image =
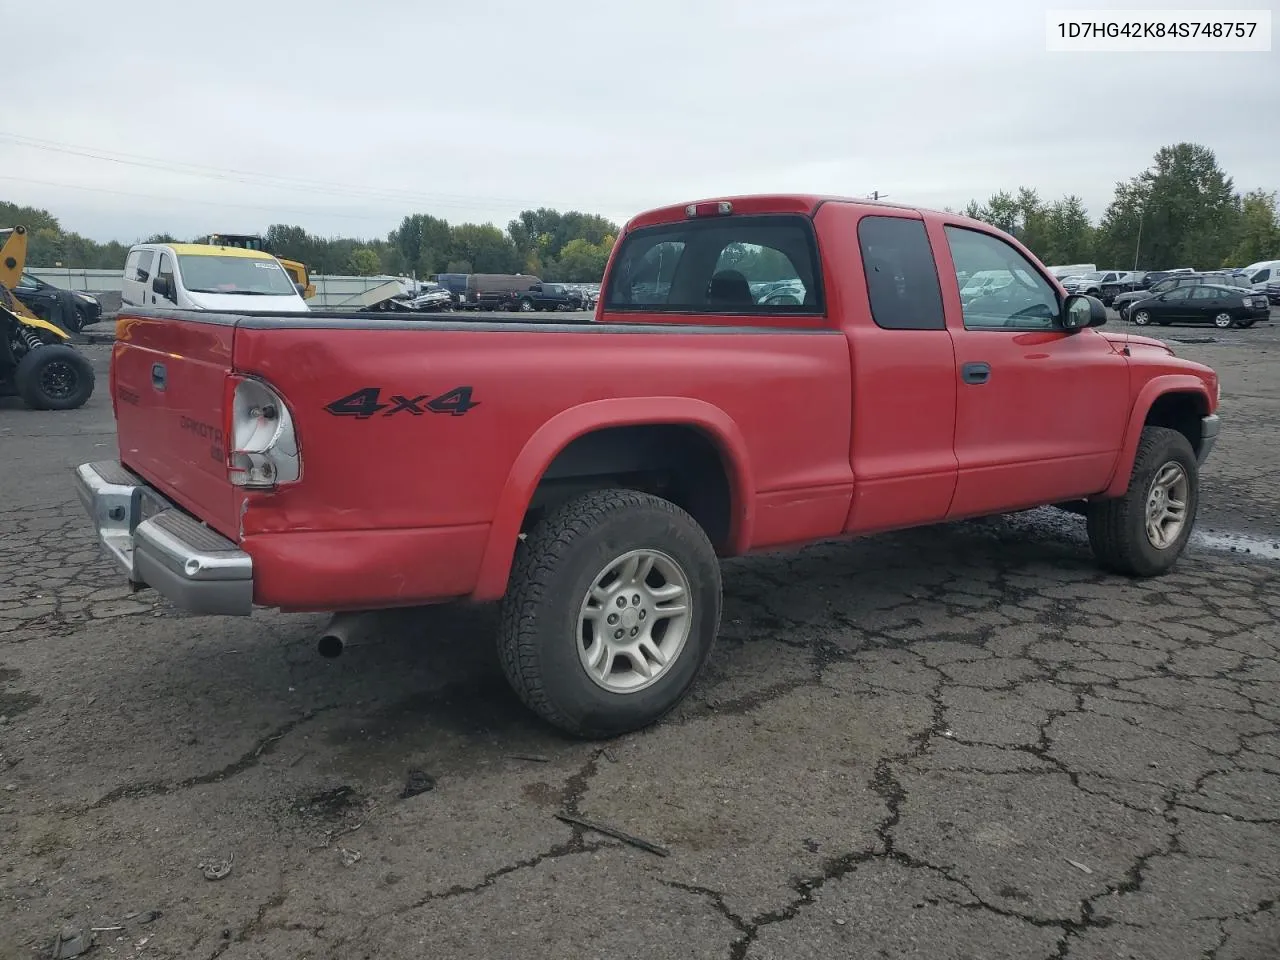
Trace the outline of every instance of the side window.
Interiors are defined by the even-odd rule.
[[[918,220],[876,215],[863,217],[858,223],[858,235],[872,318],[882,329],[944,330],[945,324],[938,274],[924,223]]]
[[[962,290],[963,321],[966,329],[1041,330],[1052,328],[1060,310],[1057,294],[1051,285],[1021,253],[1002,240],[978,230],[947,225],[945,230],[957,274],[962,271],[972,274],[982,271],[995,281],[970,295]]]
[[[172,283],[174,279],[172,265],[170,258],[167,253],[161,253],[156,273],[156,279],[166,278]]]
[[[1188,299],[1192,292],[1196,287],[1193,285],[1183,285],[1167,293],[1164,298],[1168,302],[1180,302]]]
[[[801,215],[760,215],[748,216],[708,217],[638,229],[624,237],[609,276],[604,298],[605,310],[704,314],[787,315],[822,315],[824,307],[818,258],[811,220]]]
[[[130,279],[136,279],[141,255],[140,251],[131,251],[127,257],[125,267],[125,276]]]
[[[1197,300],[1204,301],[1216,299],[1225,294],[1220,288],[1214,286],[1200,285],[1191,288],[1191,300]]]
[[[22,273],[16,286],[15,289],[20,290],[33,291],[38,289],[38,285],[34,277],[26,273]]]
[[[145,250],[140,252],[139,262],[136,271],[135,279],[143,283],[147,283],[150,279],[151,272],[154,258],[154,252],[149,250]]]
[[[1271,268],[1264,268],[1258,272],[1251,278],[1250,282],[1255,284],[1267,281],[1271,275]]]

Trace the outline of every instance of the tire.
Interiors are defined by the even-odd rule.
[[[532,312],[535,308],[535,307],[531,299],[521,299],[518,308],[521,312]]]
[[[1133,315],[1133,322],[1135,325],[1144,326],[1149,325],[1151,321],[1151,316],[1147,310],[1138,310]]]
[[[1120,498],[1090,501],[1087,512],[1087,532],[1094,556],[1103,568],[1116,573],[1137,577],[1155,577],[1169,572],[1182,554],[1194,526],[1198,508],[1199,488],[1198,464],[1190,442],[1178,431],[1162,427],[1146,426],[1140,438],[1128,487]],[[1148,510],[1157,480],[1165,480],[1170,469],[1180,470],[1185,484],[1181,492],[1182,522],[1175,535],[1171,527],[1160,530],[1171,535],[1165,544],[1157,544],[1148,532]]]
[[[683,509],[657,497],[633,490],[607,489],[585,494],[549,511],[518,545],[511,583],[502,606],[499,655],[507,679],[521,700],[548,723],[577,738],[602,739],[641,729],[659,720],[684,699],[712,650],[721,615],[721,576],[714,548],[701,528]],[[685,616],[661,617],[659,603],[673,604],[677,601],[648,597],[636,606],[632,590],[617,591],[618,581],[608,583],[605,574],[633,554],[648,552],[666,582],[658,589],[682,582],[687,598]],[[652,678],[646,680],[624,649],[631,637],[614,641],[602,632],[614,627],[648,639],[651,649],[668,655],[666,662],[644,658]],[[584,618],[594,590],[598,591],[599,626],[593,630]],[[589,664],[595,649],[609,658],[594,677]],[[665,622],[660,635],[653,627]]]
[[[1229,313],[1224,311],[1214,316],[1213,321],[1214,326],[1219,329],[1229,329],[1235,325],[1235,318]]]
[[[67,410],[81,407],[92,395],[95,383],[94,371],[88,360],[73,348],[64,344],[47,344],[25,354],[19,362],[14,373],[14,380],[17,390],[28,407],[38,410]]]

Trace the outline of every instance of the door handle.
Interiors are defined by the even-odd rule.
[[[961,369],[962,377],[963,381],[967,384],[977,385],[985,383],[989,380],[990,374],[990,367],[988,363],[982,362],[974,362],[964,364]]]
[[[159,391],[163,391],[166,386],[167,371],[163,363],[154,363],[151,369],[151,381],[154,388]]]

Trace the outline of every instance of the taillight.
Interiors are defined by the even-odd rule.
[[[226,429],[228,478],[233,485],[255,489],[269,489],[299,480],[301,463],[292,417],[283,399],[261,380],[229,375],[227,383],[227,401],[224,409],[228,412]]]

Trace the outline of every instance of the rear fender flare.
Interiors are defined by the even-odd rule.
[[[743,553],[750,539],[754,518],[754,483],[747,448],[739,426],[722,409],[701,400],[673,397],[606,399],[584,403],[557,414],[534,433],[514,461],[498,502],[472,599],[478,601],[496,600],[505,593],[518,537],[528,506],[543,475],[562,450],[577,438],[594,431],[616,427],[652,424],[688,425],[701,429],[718,449],[726,467],[733,504],[730,527],[729,554]]]
[[[1122,496],[1127,490],[1138,446],[1146,419],[1152,407],[1161,396],[1172,393],[1194,393],[1203,399],[1206,411],[1212,412],[1214,404],[1203,381],[1196,376],[1185,374],[1171,374],[1156,377],[1144,384],[1132,408],[1119,458],[1110,482],[1101,497],[1110,498]]]

